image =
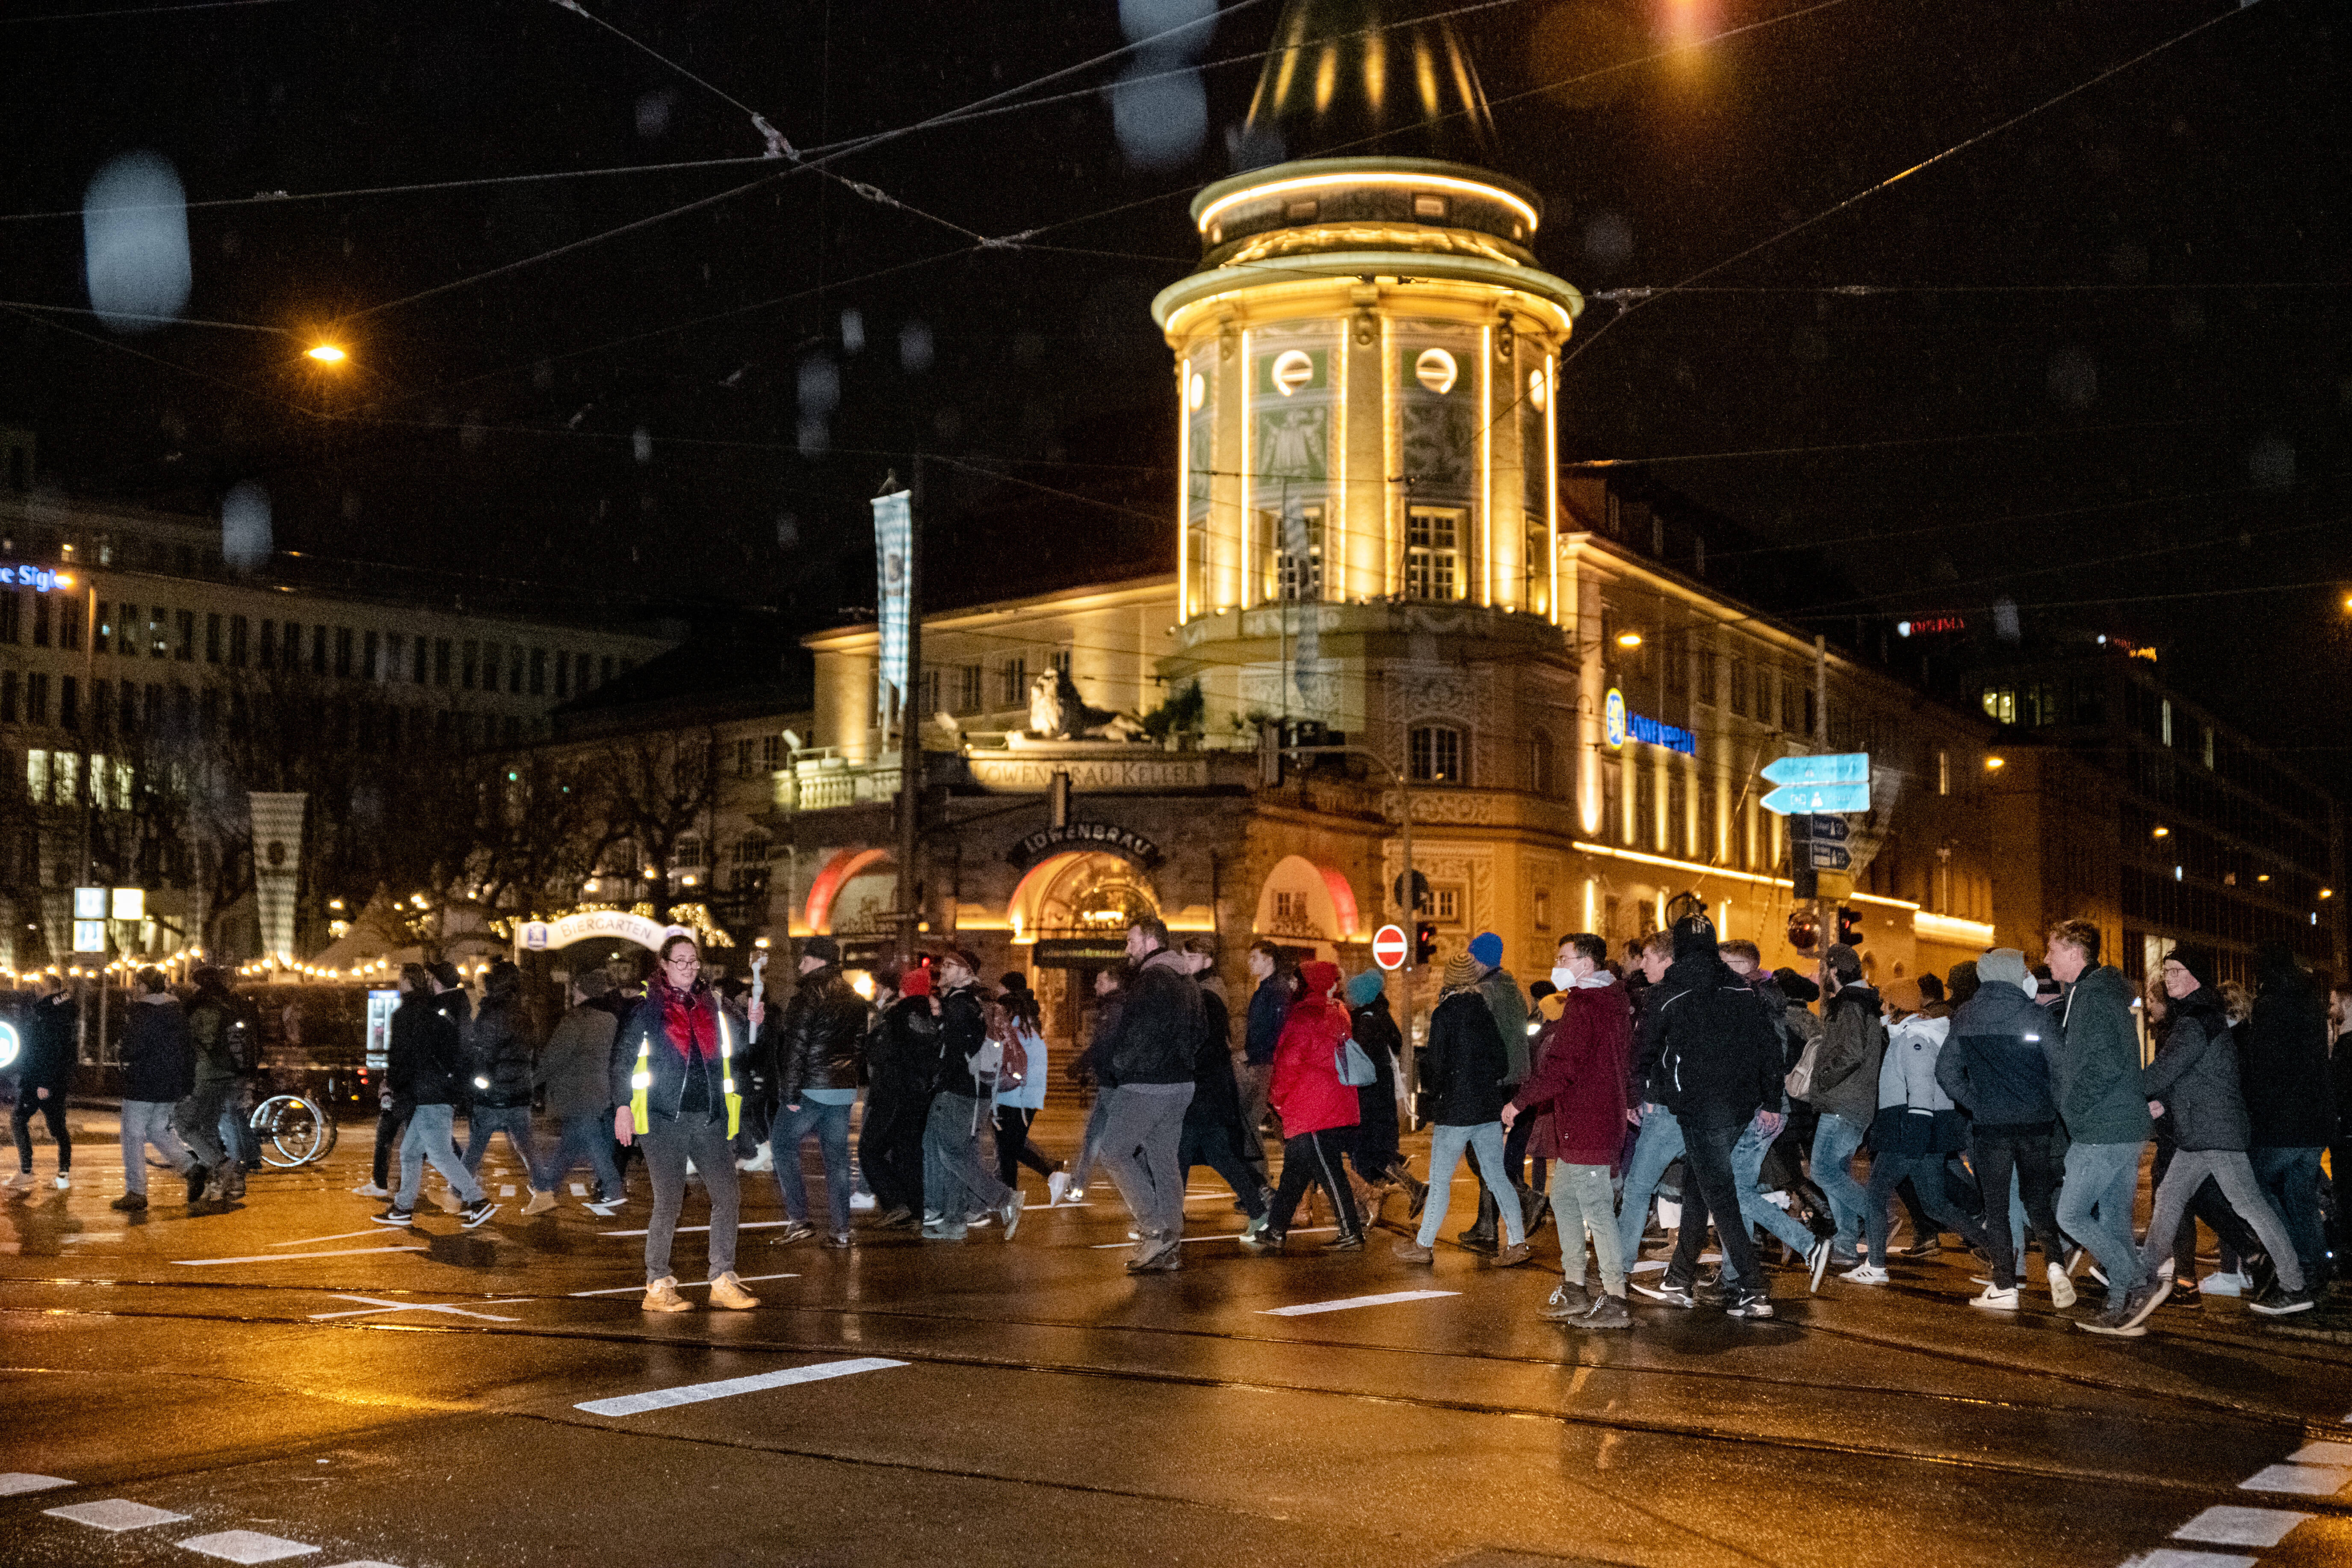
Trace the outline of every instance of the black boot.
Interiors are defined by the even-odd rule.
[[[1520,1185],[1518,1192],[1523,1218],[1523,1234],[1531,1236],[1549,1214],[1550,1205],[1548,1194],[1539,1190]]]
[[[1482,1185],[1476,1218],[1470,1228],[1457,1235],[1456,1240],[1465,1249],[1484,1255],[1493,1255],[1498,1248],[1497,1239],[1499,1208],[1492,1194]]]
[[[1424,1209],[1428,1194],[1428,1185],[1411,1173],[1407,1162],[1400,1159],[1384,1173],[1386,1178],[1402,1187],[1407,1192],[1409,1202],[1409,1218],[1417,1222]]]

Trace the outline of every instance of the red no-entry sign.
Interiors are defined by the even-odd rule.
[[[1392,923],[1380,927],[1372,941],[1371,948],[1372,956],[1380,967],[1386,971],[1394,971],[1403,964],[1407,952],[1407,935],[1402,928]]]

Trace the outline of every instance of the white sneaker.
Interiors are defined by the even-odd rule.
[[[1057,1205],[1062,1203],[1069,1186],[1069,1176],[1066,1172],[1056,1171],[1048,1175],[1047,1182],[1050,1206]]]
[[[1969,1304],[1972,1307],[1990,1310],[2017,1311],[2020,1305],[2020,1291],[2014,1287],[2005,1289],[1989,1284],[1982,1293],[1969,1299]]]
[[[1884,1285],[1889,1282],[1890,1278],[1886,1270],[1868,1262],[1862,1262],[1853,1268],[1843,1272],[1838,1277],[1848,1282],[1865,1285]]]
[[[2046,1272],[2053,1306],[2062,1309],[2074,1305],[2077,1294],[2071,1279],[2063,1266],[2058,1263],[2052,1263],[2047,1266]]]
[[[852,1193],[849,1205],[854,1212],[874,1212],[879,1208],[877,1198],[870,1192],[860,1190]]]
[[[69,1173],[61,1172],[54,1179],[54,1185],[57,1190],[61,1191],[70,1190],[72,1183]]]
[[[749,1173],[772,1173],[773,1169],[772,1149],[771,1143],[763,1142],[758,1146],[756,1154],[751,1160],[738,1160],[737,1164],[739,1172]]]
[[[353,1194],[373,1199],[389,1197],[393,1194],[390,1190],[373,1182],[369,1182],[354,1187],[352,1191]]]
[[[2237,1298],[2243,1296],[2251,1287],[2251,1279],[2242,1272],[2217,1272],[2204,1278],[2200,1283],[2200,1290],[2206,1295]]]

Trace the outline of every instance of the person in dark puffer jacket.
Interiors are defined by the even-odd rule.
[[[537,1169],[531,1119],[535,1052],[523,1026],[520,970],[503,959],[492,964],[485,976],[481,1008],[465,1030],[471,1064],[471,1102],[468,1113],[468,1137],[463,1158],[468,1173],[478,1173],[492,1137],[503,1131],[529,1182]]]
[[[801,1144],[813,1131],[817,1137],[824,1170],[829,1225],[824,1245],[838,1250],[851,1243],[849,1124],[861,1075],[868,1008],[843,973],[838,943],[822,933],[806,939],[799,960],[800,979],[783,1016],[778,1050],[778,1108],[770,1127],[775,1180],[790,1223],[779,1242],[794,1243],[814,1233],[801,1169]]]
[[[133,1002],[121,1046],[123,1078],[121,1137],[126,1191],[109,1206],[120,1212],[140,1212],[148,1206],[145,1148],[151,1142],[187,1180],[186,1202],[195,1205],[202,1197],[207,1173],[173,1131],[170,1121],[173,1106],[194,1088],[194,1048],[184,1012],[169,990],[161,970],[150,965],[138,971],[134,980],[142,994]]]
[[[1115,1183],[1136,1221],[1139,1245],[1129,1271],[1170,1272],[1181,1266],[1183,1179],[1177,1156],[1186,1109],[1194,1093],[1194,1068],[1206,1013],[1192,956],[1170,950],[1165,925],[1155,918],[1130,921],[1126,950],[1135,970],[1119,1016],[1117,1032],[1106,1041],[1098,1068],[1109,1088],[1096,1160]]]
[[[2013,1173],[2032,1236],[2042,1250],[2053,1306],[2070,1306],[2075,1294],[2065,1268],[2066,1248],[2055,1218],[2055,1199],[2063,1171],[2056,1145],[2057,1114],[2051,1068],[2057,1033],[2034,998],[2037,986],[2019,949],[1996,949],[1986,953],[1973,967],[1979,986],[1955,1011],[1948,1037],[1937,1063],[1937,1079],[1949,1098],[1970,1116],[1971,1159],[1984,1196],[1993,1283],[1970,1304],[1992,1310],[2014,1310],[2018,1304],[2018,1243],[2005,1210]]]
[[[2321,1211],[2321,1159],[2332,1125],[2328,1075],[2328,1024],[2324,996],[2284,943],[2266,942],[2256,950],[2256,991],[2252,1016],[2242,1029],[2242,1079],[2251,1122],[2250,1163],[2287,1227],[2310,1289],[2321,1289],[2329,1276],[2329,1263]]]

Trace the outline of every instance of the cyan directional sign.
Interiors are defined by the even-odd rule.
[[[1868,784],[1870,759],[1867,753],[1837,754],[1783,757],[1764,766],[1760,774],[1767,783],[1779,785]],[[1860,807],[1830,809],[1867,809]]]
[[[1759,803],[1766,810],[1780,815],[1866,812],[1870,809],[1869,785],[1866,782],[1782,786],[1765,795]]]

